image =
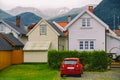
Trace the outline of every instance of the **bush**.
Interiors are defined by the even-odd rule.
[[[49,66],[53,68],[54,69],[59,69],[62,61],[64,58],[71,57],[75,57],[80,58],[80,60],[83,65],[83,69],[89,71],[102,71],[106,70],[108,65],[109,59],[108,54],[104,51],[95,51],[91,52],[85,51],[80,52],[76,51],[62,51],[50,50],[48,53],[48,62]]]
[[[90,70],[89,68],[90,71],[95,71],[93,70],[98,71],[102,71],[106,70],[109,62],[109,57],[107,53],[103,51],[96,51],[92,52],[92,58],[91,56],[92,60],[91,58]]]

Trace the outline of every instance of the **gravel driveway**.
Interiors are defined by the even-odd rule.
[[[120,80],[120,68],[113,68],[109,71],[105,72],[83,72],[85,73],[81,76],[83,77],[65,77],[61,80]]]

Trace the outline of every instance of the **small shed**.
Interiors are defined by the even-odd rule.
[[[47,62],[47,56],[50,45],[50,41],[45,41],[43,42],[27,42],[24,48],[24,54],[25,52],[24,57],[24,61],[25,63],[32,62]]]

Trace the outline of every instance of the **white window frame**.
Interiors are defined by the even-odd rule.
[[[5,26],[2,24],[0,24],[0,32],[5,32]]]
[[[83,49],[83,41],[80,41],[80,46],[79,44],[80,49]]]
[[[46,25],[40,25],[40,35],[46,35],[47,33],[47,29]]]
[[[88,26],[88,29],[91,25],[91,19],[89,18],[82,18],[82,27],[87,28]]]
[[[84,17],[82,20],[82,27],[85,27],[86,25],[86,19]]]
[[[90,18],[87,18],[87,26],[90,26],[91,25],[91,21]]]
[[[95,40],[79,40],[79,50],[94,50],[95,48]]]
[[[94,49],[94,41],[90,41],[90,49]]]

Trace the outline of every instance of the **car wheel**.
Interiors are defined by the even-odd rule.
[[[81,74],[83,74],[83,70],[82,69]]]
[[[77,77],[81,77],[81,74],[78,74]]]
[[[63,77],[63,74],[61,74],[61,77]]]

